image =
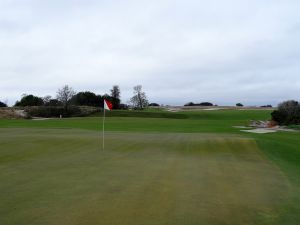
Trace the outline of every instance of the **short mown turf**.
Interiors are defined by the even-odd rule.
[[[300,208],[300,136],[298,132],[283,132],[263,135],[243,133],[231,126],[244,124],[255,117],[260,118],[265,117],[265,113],[240,111],[231,117],[228,111],[209,114],[186,113],[186,119],[160,118],[111,117],[107,119],[106,148],[102,151],[101,118],[78,118],[42,121],[18,120],[0,120],[0,176],[0,224],[54,224],[93,224],[150,225],[181,224],[185,225],[206,224],[218,225],[225,224],[287,224],[297,224],[300,220],[299,212]]]
[[[288,200],[289,182],[276,166],[262,155],[253,140],[232,135],[192,134],[151,134],[107,133],[106,138],[106,149],[102,150],[99,132],[65,130],[1,129],[1,141],[3,148],[1,152],[1,173],[0,204],[1,224],[30,224],[126,224],[130,225],[153,224],[200,224],[199,221],[204,224],[258,224],[271,222],[279,217],[282,211],[281,204]]]

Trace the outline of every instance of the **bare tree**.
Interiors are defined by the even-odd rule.
[[[67,110],[69,102],[71,99],[76,93],[72,88],[67,85],[64,86],[60,89],[58,89],[57,94],[57,98],[61,103],[62,101],[63,107],[64,105],[65,110]]]
[[[51,96],[49,95],[47,95],[44,97],[43,98],[44,105],[48,105],[51,99]]]
[[[110,90],[111,92],[111,97],[118,99],[120,99],[120,89],[118,85],[114,85],[112,89]]]
[[[134,95],[131,99],[130,101],[133,105],[134,107],[139,109],[143,109],[148,106],[148,102],[145,92],[142,91],[142,86],[140,85],[138,85],[133,88],[134,90]]]
[[[114,85],[110,91],[111,93],[111,97],[110,95],[111,99],[110,100],[112,101],[114,109],[119,109],[120,107],[120,101],[121,103],[120,96],[120,89],[118,85]]]

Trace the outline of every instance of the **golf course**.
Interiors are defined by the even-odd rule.
[[[105,149],[102,148],[102,113],[96,113],[88,117],[83,117],[41,120],[17,119],[0,119],[0,225],[7,225],[275,225],[295,225],[300,223],[300,131],[279,131],[275,133],[260,134],[243,132],[234,126],[247,126],[251,120],[269,120],[272,110],[232,110],[168,112],[164,111],[108,111],[105,123]]]

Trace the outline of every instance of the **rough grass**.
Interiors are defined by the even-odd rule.
[[[262,155],[254,140],[234,135],[196,134],[152,134],[108,133],[106,139],[106,149],[102,151],[99,132],[77,130],[7,129],[0,129],[0,140],[2,144],[0,162],[0,224],[101,224],[105,225],[112,224],[137,225],[158,224],[272,224],[280,219],[290,192],[290,183],[278,167]]]

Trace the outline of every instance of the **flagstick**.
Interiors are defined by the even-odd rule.
[[[102,141],[103,146],[102,144],[102,147],[104,151],[105,143],[105,109],[110,110],[111,110],[113,105],[112,104],[112,103],[104,99],[103,110],[103,129],[102,136],[103,134]]]
[[[104,142],[105,136],[104,131],[105,131],[104,127],[105,129],[105,107],[103,107],[104,112],[103,115],[103,129],[102,136],[103,134],[102,140],[103,138],[102,142],[103,146],[102,145],[104,151],[105,143]]]

